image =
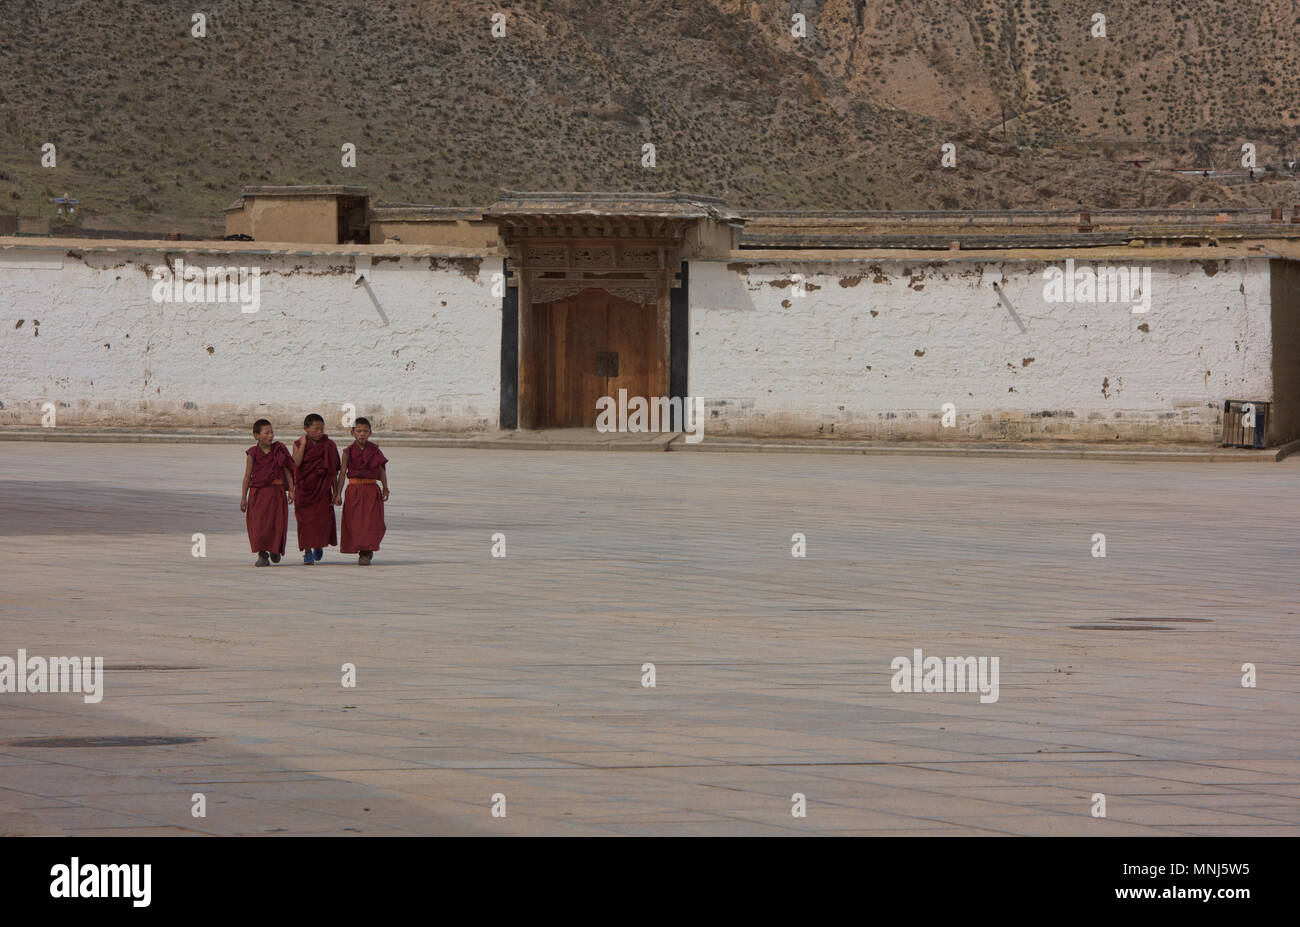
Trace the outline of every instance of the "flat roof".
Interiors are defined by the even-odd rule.
[[[1213,227],[1148,228],[1136,227],[1088,232],[1070,232],[1053,230],[1023,231],[960,230],[913,232],[898,230],[867,232],[863,230],[808,232],[746,229],[741,235],[740,246],[747,249],[845,249],[946,250],[953,241],[959,241],[963,250],[1010,250],[1044,248],[1066,249],[1128,246],[1129,241],[1173,242],[1172,247],[1181,247],[1182,241],[1257,241],[1272,237],[1300,237],[1300,226],[1264,228],[1222,225]]]
[[[1257,241],[1249,245],[1235,243],[1224,246],[1134,246],[1079,248],[996,248],[976,250],[936,250],[883,248],[871,249],[743,249],[728,251],[728,264],[849,263],[964,263],[1029,262],[1060,263],[1069,258],[1079,258],[1091,262],[1126,265],[1182,261],[1253,260],[1283,259],[1300,260],[1300,243],[1283,241]]]
[[[386,256],[452,258],[483,258],[497,256],[494,250],[440,245],[424,245],[393,243],[364,245],[358,244],[304,244],[251,241],[206,240],[200,241],[95,239],[0,236],[0,254],[26,251],[57,252],[108,253],[126,254],[144,252],[194,253],[198,254],[341,257],[346,256]]]
[[[354,196],[370,196],[368,188],[359,186],[339,185],[257,185],[242,187],[241,196],[326,196],[331,195]]]
[[[1081,205],[1071,209],[867,210],[838,210],[766,209],[747,212],[747,220],[751,222],[770,220],[881,220],[890,222],[930,220],[945,223],[975,222],[981,220],[996,220],[1014,223],[1040,219],[1062,224],[1072,223],[1083,213],[1089,214],[1094,225],[1129,217],[1154,218],[1176,221],[1183,217],[1190,221],[1203,221],[1221,214],[1227,215],[1231,221],[1268,221],[1273,207],[1174,207],[1096,208]]]
[[[1182,242],[1212,239],[1219,241],[1300,238],[1300,223],[1272,219],[1272,207],[1253,207],[1236,209],[1160,208],[1086,210],[974,210],[822,212],[790,210],[750,214],[740,240],[741,248],[766,249],[946,249],[954,239],[969,250],[1124,246],[1131,240]]]
[[[1141,246],[1021,249],[1001,248],[975,250],[873,249],[741,249],[728,251],[727,257],[700,263],[764,264],[769,263],[885,263],[1060,262],[1070,257],[1105,263],[1143,263],[1185,261],[1275,259],[1300,260],[1300,241],[1260,240],[1249,244],[1238,242],[1216,246]],[[485,248],[393,243],[379,244],[305,244],[216,240],[194,241],[93,239],[16,236],[0,236],[0,254],[26,252],[138,253],[151,252],[285,256],[386,256],[484,259],[501,255],[497,250]]]
[[[373,219],[384,221],[419,220],[483,220],[484,209],[477,207],[446,207],[409,204],[372,204],[370,210]]]

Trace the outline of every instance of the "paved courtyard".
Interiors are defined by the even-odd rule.
[[[332,550],[313,568],[291,553],[277,568],[253,569],[238,504],[241,446],[60,444],[0,441],[0,656],[103,656],[103,701],[72,693],[0,693],[0,834],[1300,835],[1300,623],[1296,579],[1300,553],[1300,458],[1252,465],[866,456],[455,450],[390,446],[389,534],[370,569]],[[928,655],[999,657],[998,700],[970,692],[893,692],[891,661],[919,649]],[[1255,664],[1259,685],[1242,687],[1243,663]],[[791,556],[793,534],[806,535],[806,558]],[[341,685],[343,663],[356,665],[356,687]],[[806,797],[806,818],[791,815],[796,792]],[[495,533],[505,535],[506,557],[491,556]],[[206,557],[193,557],[194,533],[203,533]],[[1092,556],[1096,534],[1105,534],[1106,557]]]

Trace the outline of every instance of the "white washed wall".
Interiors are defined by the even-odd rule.
[[[1153,261],[1153,308],[1143,315],[1114,304],[1047,304],[1043,298],[1043,263],[995,262],[691,264],[689,393],[707,399],[707,434],[980,439],[1048,437],[1215,440],[1223,398],[1272,399],[1269,262],[1259,258],[1206,264],[1192,260]],[[260,263],[261,309],[243,314],[238,304],[154,303],[151,270],[162,258],[157,252],[73,255],[16,248],[0,254],[0,424],[37,426],[44,402],[56,402],[59,426],[245,428],[258,416],[270,417],[280,431],[296,432],[304,413],[320,410],[336,429],[340,405],[351,401],[382,430],[494,430],[498,424],[501,300],[490,293],[501,259],[404,259],[374,264],[369,287],[354,287],[352,258],[288,258],[172,253],[202,266]],[[940,429],[940,409],[948,401],[957,407],[957,428]],[[996,279],[1026,330],[1022,332],[991,286]],[[804,274],[807,296],[796,299],[790,281],[793,272]]]
[[[377,429],[495,430],[499,416],[501,298],[492,296],[492,274],[501,271],[501,260],[405,258],[374,263],[370,286],[355,286],[352,257],[270,258],[245,254],[199,255],[169,252],[194,265],[260,265],[260,311],[244,314],[237,303],[155,303],[149,271],[163,260],[160,253],[66,255],[17,249],[0,254],[0,424],[40,424],[43,403],[56,403],[58,425],[157,427],[247,427],[256,417],[269,417],[282,433],[296,434],[306,413],[319,410],[337,430],[340,405],[349,402],[374,421]]]
[[[706,398],[708,433],[988,439],[1053,435],[1090,438],[1214,440],[1218,435],[1224,398],[1272,399],[1269,264],[1263,259],[1209,263],[1188,260],[1152,261],[1152,308],[1136,315],[1127,304],[1049,304],[1043,297],[1045,263],[691,263],[689,393]],[[941,428],[940,407],[949,401],[957,407],[957,428]],[[996,280],[1026,330],[1022,331],[991,285]],[[805,297],[792,297],[792,273],[805,275]]]

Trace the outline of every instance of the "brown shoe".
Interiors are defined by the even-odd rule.
[[[367,551],[363,551],[359,553],[359,561],[360,565],[370,565],[373,557],[373,552]]]
[[[266,567],[270,565],[269,555],[267,551],[259,552],[258,559],[254,565],[258,567]]]

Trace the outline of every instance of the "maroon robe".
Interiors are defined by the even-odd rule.
[[[337,544],[336,518],[332,502],[333,490],[340,464],[338,448],[330,438],[324,436],[317,442],[305,439],[306,446],[301,463],[296,469],[294,501],[299,551],[320,549]]]
[[[284,554],[287,535],[287,500],[284,483],[284,469],[293,470],[292,456],[282,442],[276,441],[267,454],[256,444],[246,452],[253,462],[249,485],[246,521],[251,551]]]
[[[348,483],[343,507],[340,550],[343,554],[378,550],[386,530],[381,489],[378,483]],[[354,443],[345,450],[348,461],[347,478],[378,480],[387,459],[374,442],[367,442],[364,449]]]

